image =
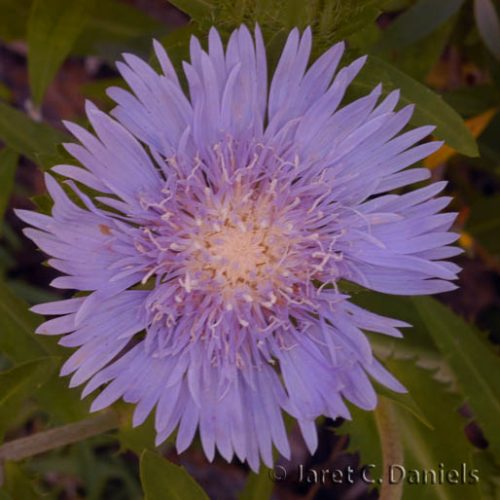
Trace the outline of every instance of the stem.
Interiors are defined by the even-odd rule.
[[[41,432],[25,437],[10,441],[0,446],[0,463],[8,460],[17,461],[60,447],[71,444],[116,428],[119,424],[119,417],[117,412],[111,410],[86,419],[84,420]]]
[[[395,411],[391,401],[380,395],[378,405],[375,411],[375,418],[379,434],[382,449],[383,469],[383,480],[380,491],[380,500],[401,500],[403,491],[403,481],[396,484],[389,483],[389,473],[391,464],[398,464],[403,465],[404,456],[399,428]]]

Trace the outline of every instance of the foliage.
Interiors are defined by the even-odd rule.
[[[48,275],[32,276],[42,257],[23,240],[10,208],[34,202],[45,212],[51,208],[41,188],[40,172],[67,159],[60,145],[69,139],[58,122],[76,113],[59,111],[53,85],[68,78],[67,61],[86,67],[98,60],[104,78],[90,77],[73,93],[104,102],[104,86],[120,82],[110,62],[126,51],[150,57],[152,37],[160,39],[178,68],[188,55],[190,35],[197,34],[206,42],[207,31],[214,24],[225,37],[241,23],[261,26],[273,68],[291,27],[313,27],[315,58],[337,40],[348,40],[347,61],[368,52],[368,62],[352,85],[347,101],[365,93],[382,82],[384,95],[396,88],[401,89],[401,104],[414,103],[416,107],[410,125],[436,124],[434,135],[448,146],[426,162],[435,177],[451,180],[447,191],[454,196],[453,209],[460,213],[457,226],[466,255],[459,260],[466,270],[481,267],[498,288],[500,209],[500,20],[498,5],[492,0],[175,0],[169,2],[186,15],[186,21],[165,2],[163,16],[156,20],[153,9],[138,9],[133,2],[80,0],[1,0],[0,38],[3,52],[23,61],[24,84],[0,67],[0,197],[0,272],[0,441],[7,442],[88,418],[88,403],[57,374],[67,351],[50,338],[33,335],[39,320],[29,309],[28,299],[54,299],[54,292],[48,292]],[[390,440],[397,440],[407,470],[449,469],[466,470],[463,485],[447,481],[432,485],[403,483],[402,498],[477,499],[500,499],[500,407],[498,343],[498,316],[466,306],[472,299],[463,280],[464,291],[446,298],[456,311],[435,299],[390,297],[345,285],[355,302],[375,312],[403,320],[413,325],[401,340],[369,334],[376,354],[409,391],[398,396],[378,388],[382,405],[374,414],[351,407],[352,420],[344,422],[336,432],[349,436],[348,451],[359,454],[362,464],[376,464],[370,475],[375,479],[386,465]],[[132,428],[130,407],[116,405],[121,418],[118,430],[17,463],[5,462],[0,499],[65,498],[69,481],[88,498],[140,498],[143,493],[147,500],[209,497],[187,471],[154,452],[154,417],[138,428]],[[270,479],[270,470],[263,468],[259,474],[249,474],[239,488],[240,499],[270,498],[277,483]],[[395,418],[392,430],[381,424],[381,413],[384,408]],[[475,425],[485,442],[470,440],[464,430]],[[462,317],[478,321],[490,336]],[[490,305],[498,307],[498,290]],[[479,483],[469,474],[479,470]],[[168,442],[161,451],[170,450]]]

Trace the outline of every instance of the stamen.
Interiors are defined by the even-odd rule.
[[[242,145],[233,140],[214,145],[212,158],[201,161],[199,154],[193,159],[191,167],[180,168],[175,157],[168,160],[177,164],[177,177],[167,179],[161,201],[142,203],[158,221],[144,230],[141,240],[135,242],[145,256],[155,258],[143,279],[144,284],[155,274],[159,276],[158,282],[172,291],[158,294],[155,300],[162,305],[151,308],[151,324],[157,324],[153,336],[166,327],[170,334],[186,336],[179,349],[186,348],[195,341],[206,342],[207,355],[217,364],[229,358],[241,366],[251,361],[245,356],[238,357],[248,335],[270,339],[279,348],[289,348],[289,332],[307,329],[309,318],[330,299],[329,294],[322,293],[326,284],[335,284],[337,273],[335,263],[343,258],[336,245],[341,234],[322,234],[325,214],[319,209],[328,201],[330,192],[320,173],[310,174],[296,157],[281,157],[278,151],[269,146],[257,145],[243,149],[248,156],[246,161],[239,158]],[[170,336],[153,341],[158,354],[166,355]],[[312,284],[315,280],[323,283],[319,289]],[[216,168],[203,162],[216,161]],[[183,188],[170,189],[172,184]],[[270,347],[262,344],[261,349]]]

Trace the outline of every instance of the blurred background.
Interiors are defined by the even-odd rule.
[[[463,269],[456,291],[438,296],[439,302],[425,303],[354,290],[355,301],[375,310],[413,323],[404,340],[388,341],[373,338],[376,353],[410,390],[408,398],[380,393],[394,407],[399,430],[393,437],[401,443],[406,467],[420,470],[438,467],[479,469],[479,484],[404,485],[403,498],[432,498],[449,499],[500,498],[500,386],[498,357],[500,338],[500,45],[499,4],[492,0],[313,0],[309,2],[266,0],[178,0],[170,2],[163,0],[0,0],[0,370],[0,441],[10,441],[88,417],[88,400],[80,401],[78,389],[67,389],[67,380],[57,378],[60,356],[67,357],[69,351],[57,346],[56,340],[35,338],[33,332],[40,319],[28,312],[28,305],[62,298],[61,292],[48,287],[56,272],[44,264],[45,257],[21,234],[22,225],[11,208],[36,208],[47,213],[51,202],[45,194],[43,171],[66,158],[58,144],[66,140],[62,119],[85,124],[84,103],[88,98],[107,111],[112,104],[105,94],[106,86],[123,85],[113,64],[123,52],[132,52],[150,61],[152,37],[162,41],[177,66],[187,56],[189,36],[194,33],[203,37],[213,23],[226,34],[241,23],[261,23],[273,66],[290,26],[314,26],[316,56],[338,39],[347,39],[349,49],[343,63],[363,53],[371,55],[368,65],[352,87],[350,99],[367,92],[381,80],[385,92],[401,87],[403,104],[414,101],[418,108],[412,125],[437,123],[436,135],[448,144],[424,162],[435,180],[448,179],[447,193],[454,197],[450,208],[459,213],[456,227],[464,253],[455,260]],[[288,477],[270,479],[268,471],[250,475],[247,466],[236,462],[229,464],[219,457],[209,465],[198,443],[179,456],[169,441],[158,451],[169,460],[183,466],[211,498],[341,499],[350,500],[379,498],[378,487],[361,480],[360,471],[364,464],[383,465],[385,444],[374,416],[353,408],[353,422],[319,420],[320,448],[311,458],[297,429],[290,423],[289,432],[293,453],[292,462],[276,459]],[[141,484],[139,456],[145,448],[154,450],[152,419],[137,430],[130,427],[130,407],[117,405],[121,420],[120,428],[25,460],[5,462],[0,499],[140,499],[149,488],[148,498],[174,498]],[[304,470],[353,470],[353,481],[334,482],[329,475],[324,484],[313,477],[300,477],[300,464]]]

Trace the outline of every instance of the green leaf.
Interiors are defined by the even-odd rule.
[[[120,57],[123,52],[128,51],[147,57],[151,48],[151,38],[164,36],[169,30],[167,25],[159,22],[140,10],[130,5],[114,0],[107,0],[103,2],[95,2],[91,14],[83,31],[73,47],[72,53],[80,55],[99,55],[112,63]]]
[[[464,123],[463,119],[438,95],[425,86],[403,73],[387,62],[374,56],[370,56],[359,76],[350,85],[357,95],[363,95],[369,92],[379,83],[383,84],[384,94],[396,89],[401,89],[401,104],[409,104],[414,103],[416,107],[411,122],[414,126],[427,125],[435,125],[437,129],[432,133],[437,137],[444,140],[450,147],[467,156],[478,156],[478,151],[476,141]]]
[[[422,423],[429,428],[433,429],[432,425],[429,421],[422,410],[411,395],[410,393],[397,393],[388,389],[383,386],[376,386],[377,395],[382,396],[410,412],[412,414]]]
[[[32,0],[0,0],[0,10],[3,14],[0,18],[0,39],[7,41],[20,39],[24,38],[29,10]]]
[[[500,195],[496,196],[481,198],[470,207],[470,216],[466,223],[465,230],[471,234],[487,251],[493,254],[500,254],[500,240],[498,237],[500,230]]]
[[[0,336],[0,352],[16,362],[28,361],[42,357],[48,353],[35,337],[34,330],[39,322],[35,315],[28,311],[27,305],[10,291],[5,284],[0,283],[0,329],[2,333]]]
[[[460,8],[465,0],[440,0],[436,2],[435,0],[420,0],[399,16],[396,19],[382,34],[381,38],[374,48],[375,52],[385,52],[393,50],[399,51],[420,40],[424,39],[437,29],[453,16]]]
[[[366,309],[385,316],[395,318],[409,323],[412,327],[402,329],[403,338],[395,338],[377,334],[368,333],[375,353],[378,357],[384,360],[392,358],[401,360],[410,359],[416,359],[419,366],[434,370],[439,370],[440,379],[445,380],[449,383],[454,383],[454,376],[435,345],[413,302],[407,297],[390,296],[370,291],[352,295],[351,300],[358,305]]]
[[[481,114],[496,106],[500,100],[500,89],[496,89],[493,85],[477,85],[469,87],[463,87],[453,90],[448,91],[442,94],[445,101],[459,113],[466,118]]]
[[[481,491],[481,495],[484,500],[500,500],[500,466],[495,461],[491,453],[481,450],[483,451],[476,451],[472,456],[473,464],[474,462],[480,478],[479,487]]]
[[[128,404],[125,407],[119,406],[120,410],[120,420],[122,423],[118,430],[118,437],[122,450],[130,450],[139,455],[146,449],[153,451],[155,450],[155,439],[156,433],[154,423],[154,417],[151,413],[144,423],[139,426],[135,427],[132,426],[132,411]]]
[[[302,30],[309,26],[313,29],[314,37],[313,54],[318,55],[331,46],[333,42],[356,35],[369,26],[373,24],[387,0],[330,0],[326,2],[317,0],[310,1],[292,0],[237,0],[233,1],[221,0],[173,0],[172,3],[192,17],[202,32],[206,33],[211,26],[217,26],[224,39],[233,30],[243,23],[253,30],[254,23],[259,23],[265,39],[271,68],[276,55],[278,42],[282,42],[292,27],[297,27]],[[278,43],[281,50],[284,43]]]
[[[54,370],[55,366],[55,362],[54,358],[46,357],[21,364],[7,371],[0,372],[0,439],[13,421],[18,412],[20,403],[26,398],[32,395],[38,389],[47,382]]]
[[[17,296],[28,303],[33,304],[58,300],[60,299],[60,295],[52,289],[45,287],[31,284],[27,282],[16,279],[10,279],[5,282],[9,289]]]
[[[249,474],[244,488],[238,497],[241,500],[259,500],[270,499],[275,485],[274,481],[271,478],[269,469],[262,466],[258,474],[251,472]]]
[[[140,10],[131,5],[125,4],[115,0],[108,0],[105,2],[96,2],[92,11],[92,15],[85,29],[85,36],[90,35],[97,36],[96,43],[111,39],[125,41],[129,38],[137,38],[143,36],[151,36],[161,28],[162,24]]]
[[[349,435],[349,441],[348,450],[354,453],[359,453],[362,464],[375,464],[380,472],[382,465],[382,451],[377,426],[373,412],[363,410],[353,405],[349,405],[349,409],[352,419],[344,421],[339,429],[340,433]]]
[[[53,155],[57,155],[57,145],[67,139],[66,135],[54,129],[50,126],[46,124],[33,121],[24,113],[4,103],[0,102],[0,138],[7,146],[37,163],[39,154]]]
[[[21,466],[11,462],[7,462],[5,465],[5,492],[11,496],[13,500],[40,500],[40,494],[35,489],[29,477],[25,473]]]
[[[184,468],[167,461],[159,455],[147,450],[142,453],[140,461],[140,476],[145,496],[145,500],[208,500],[208,496],[198,484],[187,472]]]
[[[10,88],[6,85],[4,83],[0,82],[0,99],[5,100],[10,100],[12,96],[12,92]]]
[[[28,305],[13,293],[5,284],[0,282],[0,332],[0,352],[16,363],[21,363],[50,355],[57,356],[68,351],[55,344],[54,339],[40,336],[35,336],[34,331],[40,322],[40,318],[28,310]],[[80,399],[78,391],[67,388],[67,382],[54,373],[46,385],[38,391],[36,397],[43,408],[47,410],[50,415],[63,422],[81,419],[88,413],[88,404]]]
[[[416,366],[412,360],[392,360],[386,363],[389,370],[403,383],[418,405],[422,409],[432,425],[433,431],[425,426],[407,411],[394,405],[403,446],[404,458],[403,465],[406,478],[402,479],[402,470],[398,467],[393,467],[393,476],[396,481],[401,479],[405,484],[403,498],[407,500],[427,499],[454,500],[458,497],[472,500],[480,497],[477,482],[470,475],[475,466],[469,457],[473,450],[464,433],[465,419],[457,412],[462,399],[448,390],[447,386],[435,380],[432,373]],[[424,474],[428,476],[427,484],[423,484]],[[443,471],[444,477],[440,480],[440,471]],[[418,484],[413,484],[418,476]],[[452,480],[446,479],[449,473]],[[436,479],[431,479],[435,473]],[[427,473],[422,471],[436,471]],[[458,472],[448,472],[453,470]],[[452,483],[456,480],[457,484]]]
[[[99,55],[110,61],[114,61],[125,51],[130,51],[147,56],[151,46],[151,38],[164,35],[168,30],[166,25],[152,18],[142,11],[130,5],[114,0],[107,0],[103,2],[92,2],[93,8],[80,35],[72,47],[71,53],[78,55]],[[32,0],[0,0],[0,9],[5,15],[0,16],[0,38],[4,40],[12,40],[25,38]],[[66,4],[72,4],[69,0]]]
[[[404,73],[421,82],[425,82],[425,79],[437,62],[442,54],[444,50],[456,23],[457,16],[453,16],[452,18],[440,26],[428,36],[400,50],[391,51],[386,57],[391,63]]]
[[[481,159],[489,161],[494,167],[500,167],[500,142],[498,139],[500,136],[500,113],[497,113],[490,123],[480,136],[478,142],[481,154]]]
[[[50,215],[54,204],[53,200],[48,193],[44,193],[31,197],[30,199],[36,207],[37,211],[46,215]]]
[[[492,1],[490,0],[474,0],[474,14],[479,31],[484,43],[497,60],[500,61],[500,22],[498,14]]]
[[[14,183],[14,178],[18,163],[18,154],[8,148],[4,148],[0,153],[0,230],[1,228],[3,219]]]
[[[498,425],[500,413],[500,387],[498,383],[500,379],[500,359],[480,340],[476,331],[447,308],[432,298],[414,298],[414,302],[433,339],[454,372],[465,397],[471,408],[489,443],[489,448],[500,460],[500,429]]]
[[[360,33],[366,34],[366,29],[373,25],[385,6],[388,0],[351,0],[347,1],[343,0],[337,0],[333,2],[325,2],[325,10],[329,5],[333,5],[334,16],[333,17],[333,24],[327,25],[326,35],[330,37],[330,41],[347,39]],[[333,40],[329,31],[332,30],[334,34]],[[328,49],[326,43],[322,50]],[[322,14],[319,16],[321,20]]]
[[[53,79],[60,66],[71,50],[73,45],[82,31],[88,18],[93,0],[35,0],[32,5],[28,22],[27,34],[28,48],[28,70],[31,89],[34,102],[38,105],[42,100],[47,87]]]
[[[188,15],[192,18],[198,21],[207,21],[211,16],[213,12],[215,7],[214,2],[207,0],[170,0],[170,3]]]

